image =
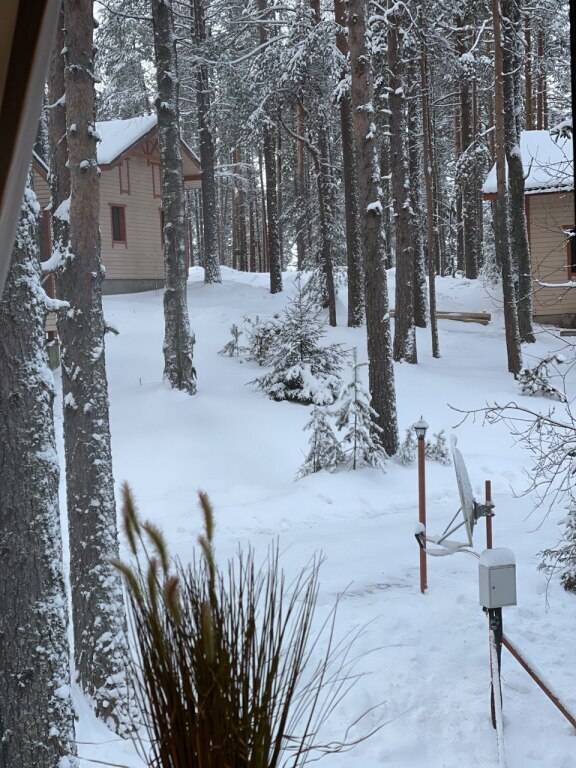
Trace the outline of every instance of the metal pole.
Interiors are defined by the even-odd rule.
[[[418,437],[418,471],[419,493],[419,521],[424,527],[424,531],[426,528],[426,510],[425,487],[425,444],[424,437]],[[427,588],[427,566],[426,543],[425,538],[423,544],[419,553],[420,559],[420,590],[423,594]]]
[[[500,699],[500,709],[502,706],[502,699],[501,680],[500,676],[501,670],[501,661],[503,638],[502,608],[495,608],[493,609],[488,609],[489,625],[490,633],[493,635],[497,658],[497,681],[494,681],[494,676],[492,666],[490,667],[491,673],[491,712],[493,728],[497,728],[495,692],[495,682],[497,683],[499,699]]]
[[[491,511],[485,515],[486,523],[486,545],[487,549],[493,549],[492,536],[492,520],[493,514]],[[491,480],[485,480],[485,501],[486,507],[490,507],[490,511],[493,507],[491,492]]]

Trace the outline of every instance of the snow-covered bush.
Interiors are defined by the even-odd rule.
[[[242,332],[235,323],[231,325],[230,332],[232,337],[219,352],[219,354],[238,358],[245,348],[241,346],[239,342]]]
[[[551,575],[558,574],[565,590],[576,594],[576,502],[573,501],[568,510],[567,516],[561,523],[564,528],[562,539],[557,547],[544,550],[541,554],[543,560],[538,568]]]
[[[552,385],[549,378],[551,374],[550,366],[564,363],[566,359],[561,355],[552,355],[541,360],[533,368],[525,368],[518,376],[518,382],[520,386],[522,395],[547,395],[557,399],[562,402],[566,402],[566,394]]]
[[[323,318],[310,297],[305,295],[298,279],[296,293],[286,307],[278,323],[278,327],[267,359],[273,370],[250,382],[267,393],[270,398],[278,401],[287,400],[304,404],[326,405],[333,403],[337,396],[341,384],[340,373],[344,354],[341,345],[319,346],[320,339],[325,335]]]
[[[394,458],[397,462],[405,466],[411,465],[415,461],[417,453],[417,444],[413,426],[406,428],[405,437],[398,450]]]
[[[247,356],[249,360],[254,360],[261,366],[268,364],[272,348],[279,330],[279,318],[277,314],[273,318],[267,319],[261,319],[258,315],[254,318],[244,317],[245,330],[247,341]]]
[[[446,441],[444,430],[441,430],[440,432],[432,434],[434,439],[430,441],[426,441],[425,453],[427,458],[445,465],[451,464],[451,453]]]
[[[314,406],[311,416],[303,430],[311,430],[311,435],[309,441],[309,451],[303,464],[297,473],[297,477],[302,477],[325,469],[333,471],[346,462],[346,456],[330,423],[327,407]]]
[[[345,431],[340,445],[345,454],[350,467],[356,469],[361,466],[369,466],[383,470],[387,457],[386,453],[379,439],[379,434],[383,431],[375,422],[376,413],[370,404],[370,394],[361,381],[359,373],[361,367],[367,364],[358,362],[355,349],[351,369],[351,377],[349,382],[342,391],[335,413],[337,429]]]

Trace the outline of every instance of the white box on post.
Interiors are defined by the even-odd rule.
[[[492,609],[516,605],[516,570],[514,554],[507,548],[485,549],[480,556],[479,567],[479,588],[480,604],[487,609]]]

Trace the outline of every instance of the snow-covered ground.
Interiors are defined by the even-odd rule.
[[[143,516],[156,522],[164,531],[174,554],[189,560],[202,524],[195,491],[206,489],[216,510],[218,557],[223,561],[249,542],[262,554],[278,536],[285,571],[296,574],[319,549],[324,553],[318,611],[319,622],[341,594],[337,620],[338,637],[361,630],[354,650],[361,679],[328,723],[324,738],[338,740],[363,711],[370,714],[349,733],[353,739],[383,723],[382,729],[348,753],[322,758],[325,768],[390,766],[394,768],[461,768],[498,766],[496,737],[490,721],[487,620],[478,603],[477,559],[465,554],[428,560],[428,594],[419,594],[418,549],[413,535],[417,516],[417,469],[388,461],[386,474],[370,469],[294,478],[307,450],[308,434],[302,431],[310,409],[297,405],[273,402],[247,384],[260,370],[257,365],[216,354],[230,338],[229,327],[247,315],[269,316],[281,310],[291,292],[294,273],[284,274],[285,293],[269,295],[266,275],[242,274],[224,268],[222,285],[204,286],[201,269],[192,269],[189,282],[189,307],[196,340],[197,395],[192,398],[170,389],[162,379],[163,312],[161,292],[105,298],[105,315],[121,334],[107,341],[114,467],[116,482],[130,481]],[[434,432],[456,433],[478,500],[484,499],[484,480],[491,479],[495,503],[494,544],[513,549],[517,561],[518,607],[504,609],[504,630],[542,672],[572,711],[576,713],[576,599],[537,571],[538,552],[558,540],[561,508],[546,516],[529,497],[514,496],[525,488],[529,458],[502,427],[469,421],[454,429],[460,418],[450,407],[470,409],[519,397],[518,386],[507,372],[501,306],[482,282],[447,278],[437,280],[439,310],[492,311],[492,322],[487,326],[440,320],[441,359],[431,358],[429,329],[417,331],[419,365],[395,365],[401,435],[422,414]],[[504,721],[508,768],[571,768],[576,765],[576,733],[505,649],[503,657]],[[144,765],[130,744],[121,742],[94,718],[80,696],[78,738],[83,768],[102,762],[138,768]],[[453,467],[427,463],[428,532],[440,533],[459,506]],[[365,329],[347,329],[345,307],[339,300],[338,328],[327,330],[326,340],[358,348],[359,360],[366,359]],[[525,363],[563,345],[548,331],[539,330],[539,342],[525,351]],[[484,549],[484,521],[475,532],[475,549]],[[394,272],[390,272],[390,292],[393,299]],[[547,401],[531,399],[529,403],[547,406]]]

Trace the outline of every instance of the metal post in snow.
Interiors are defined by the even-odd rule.
[[[421,416],[419,421],[414,424],[414,428],[417,436],[418,450],[418,481],[419,503],[419,522],[424,533],[419,555],[420,561],[420,590],[423,595],[427,588],[427,563],[425,535],[426,525],[426,505],[425,482],[425,437],[428,425]]]

